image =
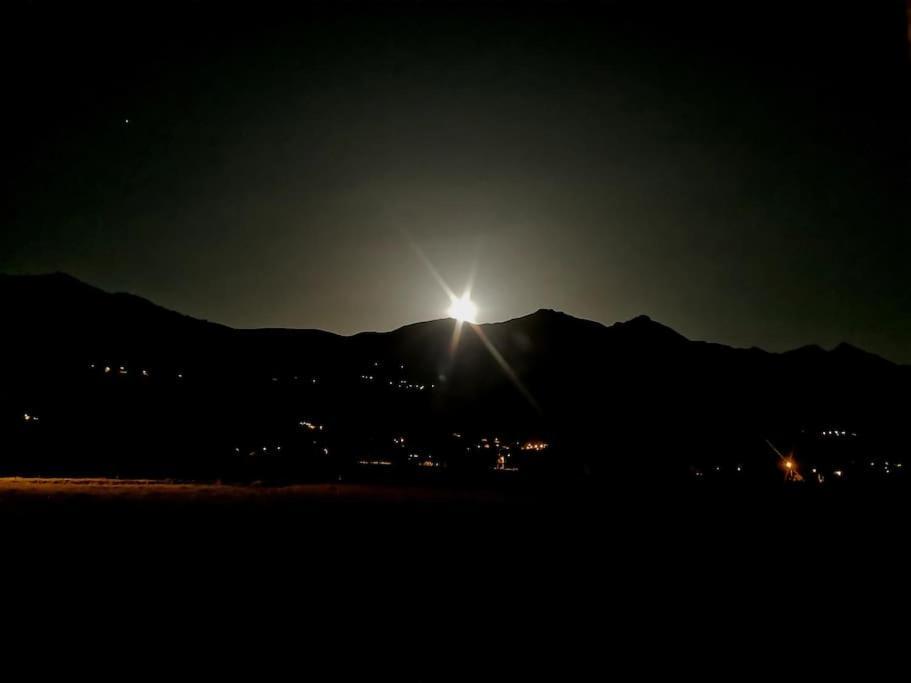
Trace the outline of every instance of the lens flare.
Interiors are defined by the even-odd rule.
[[[448,316],[462,322],[475,323],[478,311],[477,307],[466,294],[461,297],[453,299],[448,311]]]

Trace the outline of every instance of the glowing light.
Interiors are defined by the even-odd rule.
[[[537,441],[529,441],[522,445],[521,449],[527,451],[531,450],[534,451],[540,451],[545,450],[548,446],[547,442]]]
[[[478,311],[477,307],[471,300],[468,295],[463,295],[462,297],[453,299],[448,311],[449,316],[461,322],[467,322],[472,323],[476,322],[476,318]]]
[[[411,245],[417,255],[440,286],[451,302],[448,314],[459,323],[453,326],[453,334],[450,346],[450,355],[454,356],[458,348],[464,322],[472,323],[471,328],[477,335],[492,356],[519,391],[536,410],[540,413],[540,407],[532,395],[524,385],[505,359],[487,337],[482,328],[476,324],[477,308],[471,300],[470,295],[472,289],[477,262],[474,263],[462,296],[458,297],[445,281],[418,245],[412,241]],[[431,390],[436,385],[431,384]]]

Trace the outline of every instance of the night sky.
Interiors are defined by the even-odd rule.
[[[394,327],[444,315],[449,301],[412,247],[417,244],[452,287],[460,291],[473,268],[480,321],[503,320],[547,307],[607,323],[645,313],[693,338],[774,350],[847,341],[901,362],[911,362],[911,192],[908,24],[901,1],[727,3],[723,10],[707,2],[497,3],[392,2],[311,4],[182,2],[54,3],[6,2],[2,10],[4,157],[11,172],[0,216],[0,272],[65,271],[108,290],[129,291],[181,312],[239,327],[315,327],[343,333]]]

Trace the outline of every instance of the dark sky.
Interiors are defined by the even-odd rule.
[[[237,326],[316,327],[345,333],[396,326],[445,314],[446,297],[408,243],[416,242],[454,288],[460,289],[476,264],[474,295],[483,321],[506,319],[546,306],[607,323],[646,313],[693,338],[780,350],[810,343],[850,342],[903,362],[911,362],[911,221],[907,24],[901,0],[805,1],[712,4],[708,2],[496,3],[397,2],[301,4],[293,12],[280,3],[180,2],[56,3],[6,2],[2,10],[5,158],[15,177],[7,180],[0,238],[0,270],[7,272],[65,271],[106,289],[131,291],[183,312]]]

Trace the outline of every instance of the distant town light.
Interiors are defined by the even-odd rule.
[[[387,460],[380,460],[376,459],[372,460],[357,460],[358,464],[362,465],[375,466],[391,466],[393,463]]]
[[[523,450],[541,451],[547,449],[549,445],[548,443],[541,441],[530,441],[523,444],[521,448]]]

